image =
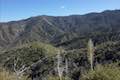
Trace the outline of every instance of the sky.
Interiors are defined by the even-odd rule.
[[[73,15],[78,14],[76,15],[81,15],[92,12],[100,12],[106,10],[111,10],[120,9],[120,0],[0,0],[0,22],[4,22],[13,21],[24,19],[35,16],[43,15],[58,16],[62,16]]]

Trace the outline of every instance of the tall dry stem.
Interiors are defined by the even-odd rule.
[[[60,55],[60,51],[58,51],[57,58],[57,65],[58,75],[60,79],[61,80],[62,80],[62,77],[64,69],[61,65],[62,61],[62,57]]]
[[[67,76],[68,74],[68,60],[66,58],[65,63],[65,70]]]
[[[88,59],[90,63],[90,67],[92,71],[93,70],[93,66],[94,56],[94,45],[92,39],[89,39],[88,44]]]

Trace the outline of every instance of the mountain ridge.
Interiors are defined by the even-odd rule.
[[[120,26],[120,10],[110,10],[99,13],[89,13],[84,15],[80,15],[62,16],[63,17],[59,16],[41,16],[33,17],[26,19],[18,21],[14,21],[5,23],[0,23],[0,45],[1,49],[2,47],[6,48],[8,46],[12,47],[15,46],[35,41],[38,41],[52,44],[56,46],[61,46],[69,48],[71,47],[74,48],[81,48],[77,46],[79,45],[83,45],[87,44],[82,42],[84,42],[89,38],[93,38],[95,41],[97,36],[99,35],[108,33],[108,35],[109,37],[111,32],[118,35],[117,37],[119,38]],[[59,45],[63,43],[67,44],[65,43],[69,41],[70,41],[73,40],[73,42],[66,46],[67,45]],[[78,42],[74,42],[74,39],[84,36],[84,38],[80,39],[78,39]],[[102,39],[101,37],[100,39]],[[96,43],[98,43],[97,41]],[[91,37],[92,36],[94,37]],[[75,47],[72,47],[73,46]]]

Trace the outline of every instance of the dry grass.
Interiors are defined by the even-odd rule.
[[[61,79],[57,76],[53,76],[49,75],[48,77],[47,75],[47,80],[59,80]],[[62,80],[72,80],[68,77],[62,77]]]
[[[82,76],[81,80],[120,80],[120,67],[113,65],[107,65],[103,66],[101,65],[97,65],[93,71],[91,71],[91,70],[86,73],[87,74],[82,75]]]
[[[11,72],[2,68],[0,68],[0,80],[17,80],[16,74],[13,72]],[[21,79],[18,80],[29,80],[31,79],[27,79],[27,76],[22,76]]]

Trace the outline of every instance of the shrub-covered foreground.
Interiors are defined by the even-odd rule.
[[[18,80],[16,77],[16,74],[23,71],[26,75],[27,73],[32,80],[32,78],[35,80],[60,80],[61,77],[61,80],[101,80],[120,80],[120,69],[118,66],[112,65],[108,65],[104,66],[102,65],[108,64],[119,61],[119,54],[110,52],[108,51],[104,53],[100,52],[100,56],[96,51],[94,57],[94,64],[91,65],[94,65],[94,70],[88,70],[90,69],[90,65],[87,58],[87,50],[85,49],[76,50],[66,51],[64,53],[64,50],[56,48],[50,45],[41,43],[31,43],[31,44],[10,50],[6,51],[2,54],[0,54],[0,65],[10,70],[11,72],[5,70],[1,70],[0,73],[0,80]],[[59,73],[62,74],[62,77],[58,76],[58,63],[60,63],[59,66]],[[22,76],[22,78],[20,80],[29,80],[24,76]],[[59,60],[58,56],[58,52],[62,54],[59,54],[60,58],[60,61],[57,60]],[[103,64],[101,65],[103,66],[99,65],[95,67],[96,64]],[[26,68],[27,68],[27,70],[23,69]],[[17,76],[20,75],[22,74],[18,74]],[[109,56],[109,60],[108,58]],[[22,67],[22,71],[21,69]],[[102,54],[104,55],[101,55]]]
[[[118,67],[114,65],[107,65],[103,66],[101,65],[97,65],[93,71],[89,71],[85,74],[82,74],[82,76],[81,80],[120,80],[120,67]]]
[[[91,71],[88,71],[80,76],[80,80],[120,80],[120,67],[117,66],[112,64],[113,65],[104,65],[106,66],[98,65],[96,66],[93,71],[89,70]],[[17,77],[16,76],[14,73],[10,72],[9,71],[4,69],[0,69],[0,80],[16,80]],[[59,77],[57,75],[55,76],[50,75],[45,77],[47,78],[45,79],[50,80],[59,80]],[[26,76],[22,76],[20,80],[32,80],[30,79]],[[62,80],[73,80],[71,79],[70,78],[66,76],[67,77],[63,77]]]
[[[103,66],[101,65],[97,65],[93,71],[89,70],[91,71],[88,71],[80,76],[80,80],[120,80],[120,67],[117,66],[112,64],[113,65],[110,64],[108,65]],[[59,78],[58,77],[50,76],[49,75],[48,80],[59,80]],[[63,78],[63,80],[71,80],[73,79],[67,78]]]

